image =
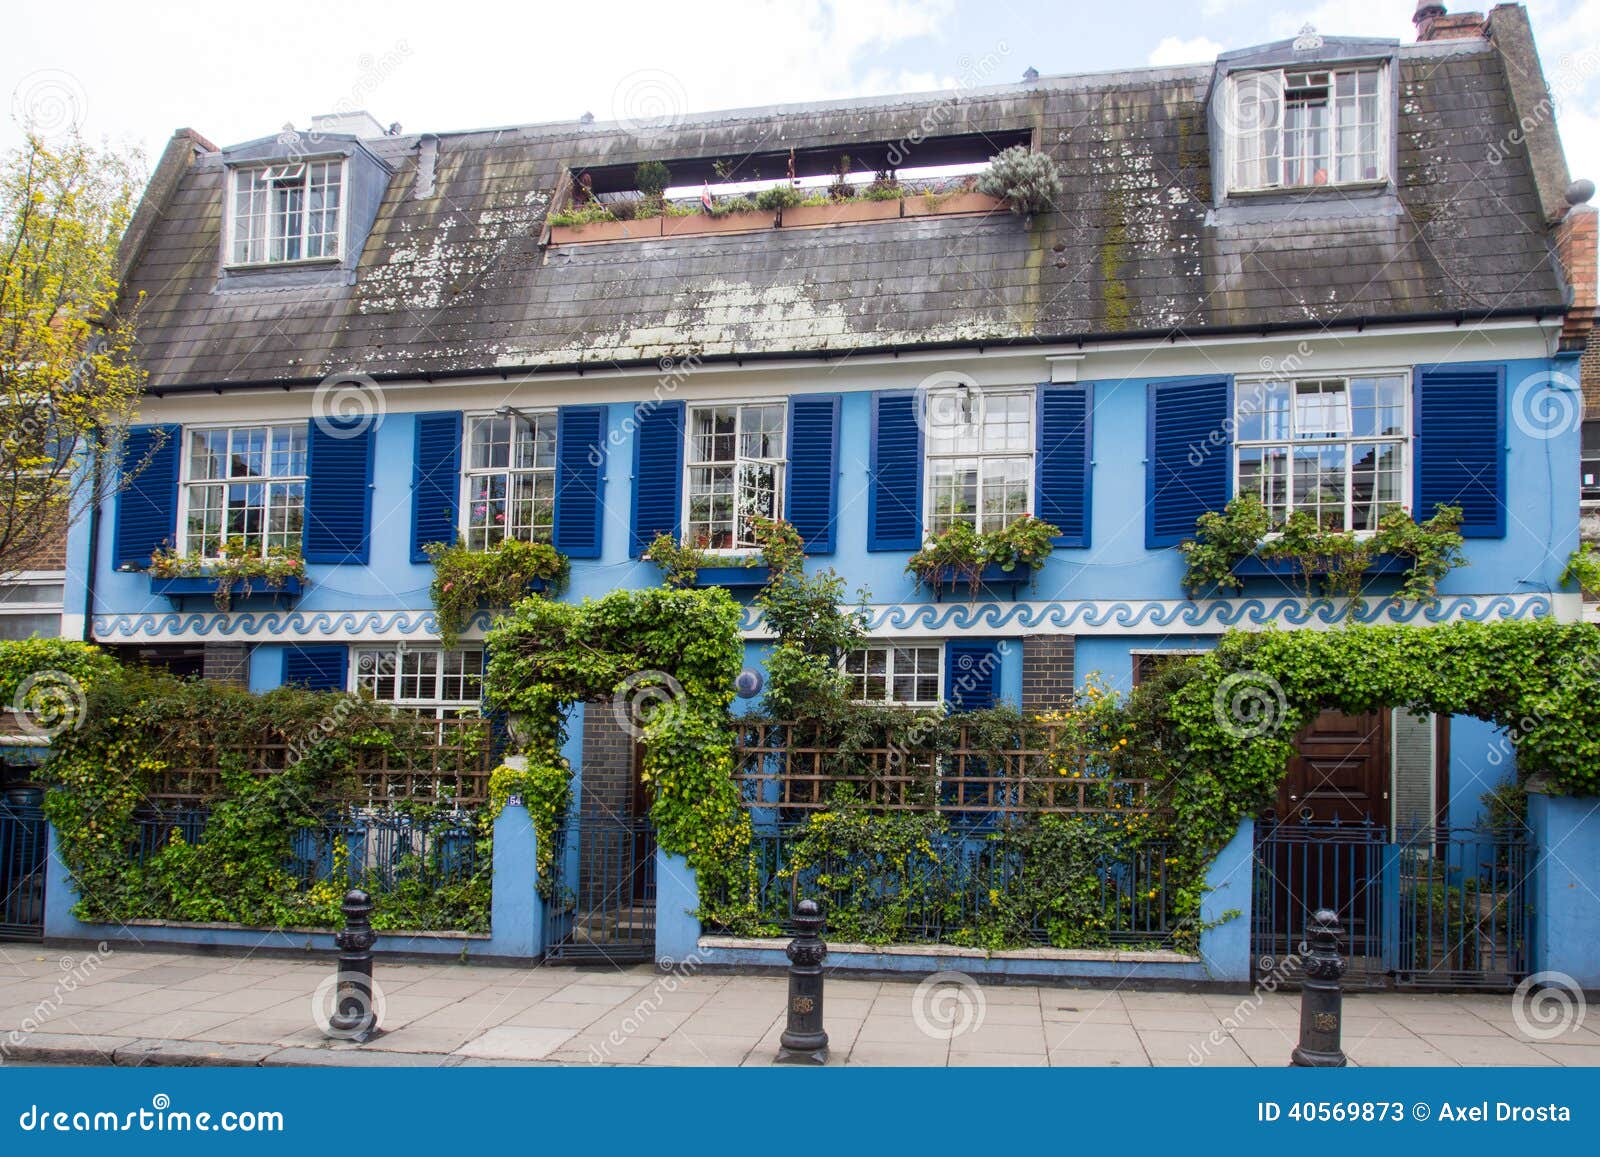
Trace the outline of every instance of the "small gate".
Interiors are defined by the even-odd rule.
[[[547,960],[572,962],[601,961],[616,963],[647,961],[654,957],[656,884],[656,835],[647,819],[604,817],[579,817],[558,832],[554,860],[554,890],[546,906],[545,948]]]
[[[22,802],[15,793],[0,800],[0,939],[23,940],[40,940],[43,936],[45,885],[48,854],[48,828],[40,807],[34,802]]]
[[[1327,907],[1337,912],[1346,931],[1347,983],[1357,987],[1468,988],[1512,988],[1528,975],[1531,914],[1527,893],[1531,853],[1525,831],[1434,828],[1393,833],[1373,823],[1283,823],[1258,820],[1254,867],[1252,946],[1257,979],[1276,974],[1280,982],[1294,980],[1306,921],[1315,909]]]

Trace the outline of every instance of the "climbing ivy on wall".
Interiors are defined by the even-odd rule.
[[[723,588],[622,590],[574,604],[534,599],[521,602],[489,635],[488,697],[494,707],[512,713],[528,766],[521,786],[531,807],[553,817],[552,793],[569,791],[570,768],[560,752],[567,736],[567,708],[576,703],[618,699],[644,742],[643,776],[652,795],[651,814],[661,848],[683,856],[707,886],[727,895],[729,874],[743,872],[748,860],[750,826],[733,775],[729,705],[743,656],[739,608]]]

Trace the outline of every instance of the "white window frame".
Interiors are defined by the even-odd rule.
[[[1289,377],[1273,376],[1239,377],[1235,383],[1232,422],[1232,494],[1241,495],[1241,449],[1266,448],[1285,448],[1289,451],[1285,519],[1296,509],[1294,498],[1294,449],[1339,445],[1345,447],[1344,528],[1348,530],[1353,520],[1354,499],[1352,446],[1379,443],[1398,445],[1401,453],[1398,507],[1411,511],[1415,447],[1412,376],[1409,367],[1378,368],[1320,373],[1308,372]],[[1399,378],[1401,385],[1401,434],[1397,436],[1358,436],[1353,433],[1341,438],[1295,440],[1294,432],[1294,393],[1297,383],[1345,382],[1347,411],[1350,404],[1349,382],[1363,378]],[[1240,418],[1241,401],[1252,387],[1281,384],[1288,388],[1290,429],[1287,439],[1245,439],[1239,436],[1242,425]],[[1375,530],[1364,529],[1355,531],[1358,537],[1369,537]],[[1280,532],[1275,527],[1268,537],[1274,537]]]
[[[682,492],[680,519],[685,542],[694,545],[694,532],[690,526],[694,498],[692,483],[694,470],[732,465],[734,472],[734,545],[721,548],[700,548],[709,555],[739,557],[757,553],[759,549],[753,542],[741,543],[742,517],[738,501],[741,468],[747,465],[764,465],[773,467],[775,488],[773,518],[782,519],[785,513],[785,491],[788,466],[787,453],[790,417],[787,397],[751,398],[746,397],[690,403],[686,408],[683,449]],[[736,408],[735,451],[733,462],[697,463],[694,456],[694,417],[697,411]],[[741,453],[744,434],[743,414],[746,407],[778,408],[782,412],[784,425],[781,436],[783,456],[775,459],[748,458]]]
[[[245,164],[231,167],[228,171],[223,219],[223,265],[230,269],[272,268],[310,264],[320,265],[340,261],[344,257],[349,187],[349,167],[347,158],[340,156],[320,156],[287,161]],[[238,201],[241,179],[263,172],[290,169],[297,166],[304,168],[301,177],[305,200],[301,213],[300,242],[302,257],[274,259],[270,255],[272,236],[270,227],[271,209],[268,205],[268,230],[262,241],[268,255],[258,260],[235,260],[235,241],[238,235]],[[310,172],[313,165],[336,165],[339,173],[339,201],[332,238],[332,251],[313,257],[304,256],[307,241],[311,236],[326,237],[326,232],[310,233]]]
[[[923,639],[909,640],[877,640],[873,639],[857,650],[862,653],[877,650],[886,651],[885,689],[886,697],[882,699],[852,698],[853,702],[860,704],[916,708],[939,707],[944,703],[945,648],[942,642]],[[930,700],[897,700],[894,696],[894,657],[896,651],[908,649],[931,650],[935,653],[935,697]],[[857,653],[853,651],[841,657],[839,665],[840,671],[852,681],[851,693],[854,697],[857,681],[861,678],[860,674],[850,672],[848,668],[850,654]],[[911,672],[912,677],[927,677],[925,672]]]
[[[985,388],[971,391],[980,400],[985,412],[994,399],[1017,397],[1025,398],[1028,418],[1026,449],[1018,451],[966,451],[939,453],[932,450],[932,439],[925,431],[923,464],[923,540],[935,535],[935,463],[941,461],[962,461],[976,458],[978,462],[977,502],[974,524],[981,534],[1001,528],[985,526],[983,512],[983,464],[984,460],[1017,459],[1026,461],[1024,484],[1026,499],[1024,512],[1032,513],[1035,495],[1038,435],[1038,405],[1036,388],[1031,386]],[[924,413],[940,411],[943,407],[931,396],[926,400]],[[952,386],[952,392],[962,388]]]
[[[1390,178],[1394,133],[1389,63],[1369,60],[1333,64],[1247,70],[1229,75],[1224,96],[1228,103],[1220,120],[1224,130],[1224,178],[1229,193],[1291,192],[1368,187],[1386,184]],[[1328,151],[1328,181],[1290,184],[1283,181],[1286,76],[1325,72],[1329,76]],[[1337,98],[1333,93],[1339,73],[1375,72],[1377,79],[1375,101],[1378,115],[1374,125],[1376,176],[1337,180],[1338,144]],[[1242,158],[1243,117],[1239,105],[1241,85],[1263,83],[1275,84],[1278,175],[1277,183],[1246,184],[1239,181],[1239,162]]]
[[[372,697],[375,702],[437,719],[464,717],[476,718],[482,715],[483,663],[483,648],[481,644],[460,646],[450,649],[435,645],[415,645],[408,643],[359,643],[353,643],[346,688],[352,693],[363,694],[371,691],[370,680],[364,683],[361,669],[363,654],[376,652],[383,657],[380,661],[392,664],[392,674],[387,675],[395,681],[395,696],[380,700],[373,691]],[[444,697],[440,692],[447,677],[465,677],[465,671],[447,675],[443,661],[446,654],[459,654],[475,659],[479,696],[470,700]],[[399,694],[405,674],[404,667],[407,656],[430,654],[438,657],[433,675],[435,693],[431,696],[403,697]],[[380,669],[375,678],[385,677]]]
[[[199,486],[265,485],[302,485],[300,541],[295,546],[302,544],[309,497],[309,433],[303,420],[280,421],[248,421],[181,426],[181,440],[178,521],[176,532],[176,551],[181,555],[198,552],[199,544],[191,542],[189,523],[192,489]],[[306,472],[299,474],[265,475],[249,479],[199,479],[194,477],[193,435],[218,431],[232,431],[256,429],[267,429],[267,452],[270,469],[271,430],[278,428],[292,428],[301,430],[305,440]],[[265,530],[262,536],[262,558],[269,557]],[[224,520],[223,541],[230,537],[226,529],[227,504],[223,506]],[[221,556],[205,555],[206,560],[215,561]],[[270,498],[263,509],[271,511]]]
[[[554,459],[549,469],[537,467],[517,469],[510,464],[514,460],[515,438],[513,429],[512,452],[505,467],[473,468],[472,463],[473,430],[478,421],[498,419],[502,416],[493,411],[467,412],[463,416],[460,458],[458,533],[471,549],[493,549],[472,543],[472,486],[474,478],[501,476],[507,480],[505,501],[508,517],[512,502],[512,479],[519,474],[548,474],[551,481],[551,521],[548,533],[532,535],[526,538],[518,536],[518,541],[552,542],[554,533],[555,477],[558,465]],[[557,422],[557,409],[541,407],[505,416],[514,423],[525,418]],[[502,542],[514,536],[502,533]]]

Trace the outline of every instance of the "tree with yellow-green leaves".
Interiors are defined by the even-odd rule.
[[[122,435],[135,413],[144,376],[134,356],[134,321],[138,303],[124,300],[119,288],[118,244],[134,208],[140,182],[140,158],[93,146],[74,135],[48,140],[29,131],[25,144],[0,158],[0,575],[27,569],[57,548],[69,524],[128,481],[143,463],[118,463]]]

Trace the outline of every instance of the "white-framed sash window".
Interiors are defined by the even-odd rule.
[[[1248,72],[1231,77],[1224,125],[1230,157],[1230,191],[1254,191],[1358,184],[1383,180],[1388,176],[1390,130],[1385,68],[1377,63],[1349,67]]]
[[[745,551],[759,547],[753,532],[753,518],[782,519],[786,441],[787,404],[783,401],[697,405],[688,409],[685,500],[685,541],[705,551]]]
[[[938,535],[957,522],[967,522],[982,534],[998,531],[1029,512],[1033,482],[1034,454],[1034,394],[1032,390],[975,390],[959,386],[930,395],[925,406],[926,486],[926,535]]]
[[[875,644],[848,652],[843,658],[843,669],[851,684],[852,697],[856,702],[910,706],[938,706],[942,700],[942,665],[943,647],[938,644],[898,643]]]
[[[557,419],[555,411],[520,414],[469,416],[466,421],[463,535],[470,549],[490,549],[505,540],[549,541],[553,532]]]
[[[182,551],[213,559],[238,551],[260,556],[300,553],[304,523],[307,468],[307,428],[304,422],[188,429],[184,430]]]
[[[317,161],[298,161],[232,170],[228,264],[238,266],[339,258],[343,203],[344,161],[340,158]]]
[[[483,650],[477,646],[452,649],[401,644],[355,645],[351,667],[350,690],[386,704],[439,719],[479,715],[483,683]]]

